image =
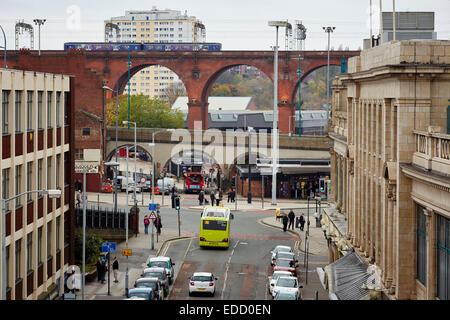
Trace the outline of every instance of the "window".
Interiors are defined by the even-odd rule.
[[[33,270],[32,257],[32,232],[28,234],[27,235],[27,271]]]
[[[51,179],[52,175],[51,173],[52,163],[52,157],[48,157],[47,160],[47,189],[52,189],[52,183]]]
[[[33,91],[27,91],[27,130],[33,130],[33,121],[32,117],[33,113]]]
[[[52,221],[50,221],[47,225],[47,257],[48,259],[51,255],[52,256]]]
[[[42,263],[43,259],[43,255],[42,244],[43,246],[42,237],[43,227],[39,227],[38,230],[38,248],[37,246],[38,251],[37,260],[38,260],[38,264]]]
[[[8,244],[5,249],[6,255],[5,259],[6,267],[5,271],[6,275],[6,286],[7,288],[10,281],[9,269],[10,257],[10,247]]]
[[[56,188],[59,189],[61,188],[60,183],[60,168],[61,154],[58,154],[56,157],[56,175],[55,173],[56,181]]]
[[[17,167],[16,165],[15,178],[15,194],[17,195],[21,193],[21,187],[22,169],[22,165],[18,165]],[[17,197],[19,198],[16,198],[16,207],[21,205],[21,197]]]
[[[2,198],[4,199],[8,199],[9,197],[9,168],[2,170]],[[9,210],[9,203],[6,203],[6,210]]]
[[[64,92],[64,125],[68,125],[68,108],[69,98],[69,94],[68,92]]]
[[[56,126],[59,127],[61,126],[60,117],[60,104],[61,92],[57,92],[56,95]]]
[[[2,128],[3,134],[9,133],[9,118],[8,120],[9,114],[9,91],[3,90],[2,93]]]
[[[424,213],[424,209],[421,205],[416,205],[417,209],[417,257],[417,279],[424,285],[426,285],[426,216]]]
[[[444,300],[450,300],[450,219],[438,215],[436,220],[437,224],[437,295],[439,299]]]
[[[52,92],[47,92],[47,124],[48,128],[52,128],[52,111],[51,113],[52,107]]]
[[[38,129],[43,129],[42,117],[43,113],[42,107],[43,103],[43,93],[44,92],[40,91],[38,93]]]
[[[15,92],[15,131],[17,132],[21,132],[21,102],[22,92],[18,90],[16,91]]]
[[[90,136],[90,128],[83,128],[82,131],[82,135],[85,136]]]
[[[43,159],[38,159],[38,176],[37,188],[38,190],[42,190],[42,177],[43,163]]]
[[[75,149],[75,160],[83,160],[84,158],[84,150],[82,149]]]
[[[15,241],[15,265],[16,275],[16,279],[19,279],[21,276],[21,248],[21,239]]]
[[[56,250],[59,250],[60,248],[60,243],[59,245],[60,241],[60,217],[59,215],[56,219],[56,233],[55,231],[56,237]]]
[[[33,166],[32,162],[28,162],[27,165],[27,191],[31,191],[32,189],[32,182]],[[27,196],[27,201],[30,201],[31,199],[31,193],[28,193]]]

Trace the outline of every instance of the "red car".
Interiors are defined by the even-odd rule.
[[[291,273],[293,277],[294,276],[297,276],[296,269],[296,264],[295,260],[284,258],[280,258],[275,261],[273,271],[287,271]]]

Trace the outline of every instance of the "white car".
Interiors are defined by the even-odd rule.
[[[272,256],[271,259],[271,264],[272,266],[272,262],[276,260],[276,254],[279,252],[293,252],[290,246],[285,246],[279,245],[275,247],[274,250],[271,251]]]
[[[288,276],[290,277],[280,276],[273,287],[272,293],[272,297],[275,297],[276,294],[281,291],[296,292],[300,291],[299,290],[298,280],[296,277]]]
[[[276,282],[280,276],[284,276],[288,277],[291,276],[291,273],[287,271],[276,271],[271,275],[273,276],[268,277],[269,281],[268,286],[270,295],[271,294],[272,294],[273,287],[274,287]]]
[[[205,272],[196,272],[188,279],[189,281],[189,295],[191,296],[193,292],[208,293],[210,293],[213,297],[215,293],[215,286],[217,278],[211,273]]]
[[[134,193],[135,188],[136,189],[136,193],[141,193],[141,187],[135,183],[133,182],[134,183],[129,183],[126,189],[126,192],[129,193]]]

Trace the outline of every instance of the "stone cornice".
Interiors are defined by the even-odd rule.
[[[423,170],[416,168],[409,164],[401,164],[400,167],[403,173],[408,177],[412,179],[420,181],[434,188],[450,193],[450,178],[432,172],[427,172]]]

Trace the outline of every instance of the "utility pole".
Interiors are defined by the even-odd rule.
[[[33,20],[36,25],[38,25],[38,32],[39,36],[38,47],[38,53],[39,57],[41,55],[40,51],[41,43],[41,38],[40,34],[41,26],[42,25],[46,22],[46,19],[35,19]]]
[[[328,121],[330,104],[329,88],[330,82],[330,35],[335,29],[335,27],[331,27],[329,26],[327,27],[323,27],[323,29],[327,34],[328,32],[328,46],[327,68],[327,82],[326,86],[327,94],[327,105],[326,111],[327,118],[326,116],[327,121],[327,125],[328,125]]]

